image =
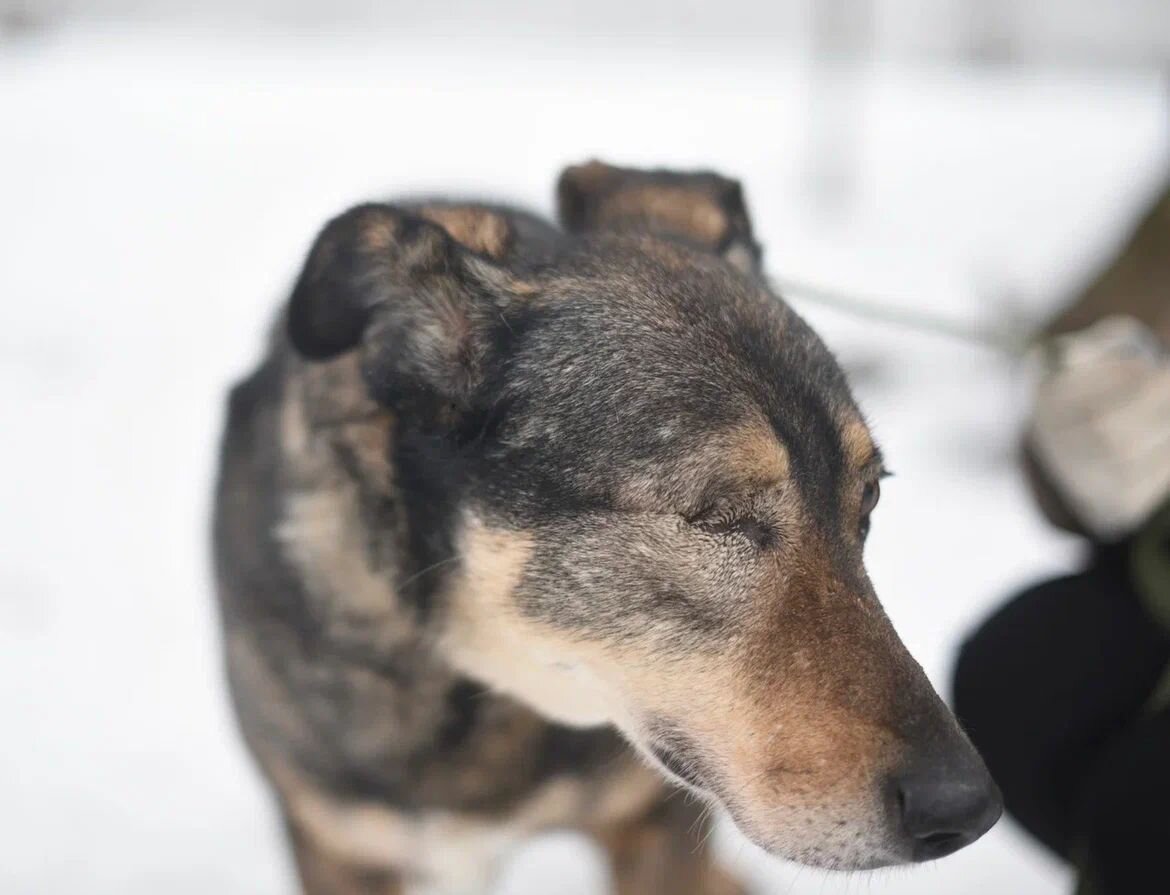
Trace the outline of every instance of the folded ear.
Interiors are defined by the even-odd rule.
[[[739,183],[710,172],[684,172],[619,168],[595,161],[565,169],[560,178],[557,191],[559,220],[564,229],[573,233],[602,230],[651,233],[684,241],[694,246],[720,255],[747,274],[759,274],[761,249],[755,241]]]
[[[461,247],[439,225],[391,205],[371,204],[355,207],[329,222],[315,241],[291,297],[288,312],[288,332],[294,348],[307,359],[322,360],[359,348],[362,373],[373,398],[399,410],[420,411],[429,422],[466,408],[479,381],[498,313],[490,287],[492,262]]]

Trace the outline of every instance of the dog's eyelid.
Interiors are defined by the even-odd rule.
[[[688,524],[697,525],[719,521],[735,516],[737,512],[733,508],[737,505],[722,499],[704,501],[698,504],[696,509],[683,510],[679,514]]]
[[[738,515],[729,513],[725,515],[713,516],[692,523],[697,527],[712,534],[745,538],[750,541],[759,549],[767,549],[776,545],[781,539],[781,534],[777,525],[755,514]]]
[[[732,490],[711,488],[704,492],[693,502],[692,506],[681,511],[680,514],[689,521],[697,522],[715,516],[733,517],[746,516],[757,512],[758,502],[762,492],[757,489],[740,489]]]
[[[699,511],[680,514],[687,524],[711,534],[748,539],[760,550],[768,550],[783,542],[781,526],[773,513],[759,503],[760,493],[753,491],[734,494],[724,494],[713,500],[704,503]]]

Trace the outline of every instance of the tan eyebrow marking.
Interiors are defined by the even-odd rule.
[[[881,454],[874,442],[868,427],[860,419],[854,418],[844,424],[841,429],[841,441],[850,466],[857,469],[863,469],[881,466]]]
[[[470,249],[496,259],[502,258],[510,249],[514,236],[508,221],[500,215],[486,209],[466,206],[425,206],[418,211],[420,215],[443,228],[456,241]]]
[[[762,418],[710,433],[697,447],[678,455],[668,448],[660,459],[646,463],[625,477],[616,495],[619,506],[643,512],[647,506],[667,504],[682,512],[697,512],[708,499],[732,492],[757,490],[784,481],[789,475],[789,453]],[[671,439],[670,426],[665,426],[663,436],[668,443]]]
[[[790,458],[786,448],[770,428],[759,424],[749,424],[729,433],[725,445],[725,474],[735,485],[746,487],[775,483],[786,479],[790,472]]]

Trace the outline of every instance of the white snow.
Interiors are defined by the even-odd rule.
[[[350,202],[400,191],[476,190],[548,208],[553,177],[562,164],[595,155],[628,163],[712,166],[742,177],[773,270],[975,319],[997,319],[1007,298],[1033,315],[1056,302],[1115,240],[1167,164],[1165,113],[1158,77],[1139,74],[876,68],[862,86],[852,157],[857,160],[855,201],[830,212],[806,189],[807,70],[799,60],[664,49],[645,55],[530,43],[412,42],[387,32],[229,35],[205,29],[115,30],[89,27],[0,44],[0,462],[0,724],[0,891],[19,893],[282,893],[292,885],[273,812],[238,743],[222,689],[205,543],[209,487],[224,387],[254,360],[264,325],[321,221]],[[870,370],[858,389],[897,475],[887,485],[869,551],[872,575],[900,632],[942,690],[962,632],[1015,585],[1071,563],[1075,547],[1046,529],[1031,509],[1009,459],[1023,394],[1016,370],[987,351],[807,309],[847,365]],[[726,829],[719,844],[768,893],[1060,893],[1066,874],[1005,822],[979,844],[935,866],[839,877],[772,861]],[[605,874],[590,849],[561,835],[528,847],[508,869],[502,893],[599,893]]]

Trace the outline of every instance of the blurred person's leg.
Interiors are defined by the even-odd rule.
[[[954,699],[956,711],[1004,793],[1007,812],[1047,846],[1067,858],[1077,839],[1077,814],[1087,782],[1109,745],[1138,717],[1170,659],[1170,642],[1144,612],[1126,579],[1124,551],[1103,551],[1089,572],[1038,584],[1009,602],[979,628],[962,647],[955,674]]]
[[[1076,849],[1086,871],[1083,895],[1125,895],[1137,893],[1170,891],[1170,867],[1167,863],[1167,853],[1170,848],[1170,707],[1136,723],[1113,743],[1096,767],[1086,790],[1079,827],[1084,833]]]

